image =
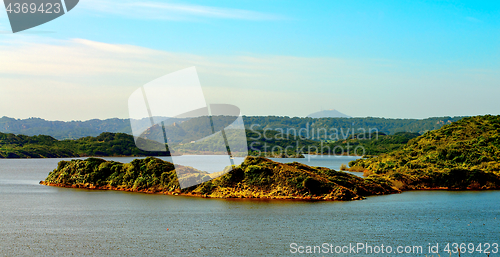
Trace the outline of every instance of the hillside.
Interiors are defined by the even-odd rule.
[[[349,165],[364,170],[368,178],[376,176],[391,180],[400,188],[405,189],[438,188],[461,189],[500,189],[500,116],[483,116],[469,117],[445,126],[438,130],[428,132],[421,136],[411,140],[401,149],[373,158],[356,160]]]
[[[0,118],[0,132],[26,135],[30,136],[41,135],[48,135],[57,139],[76,139],[89,136],[97,136],[104,132],[126,133],[131,135],[130,123],[128,119],[116,119],[118,118],[104,120],[94,119],[86,121],[71,121],[67,122],[61,121],[50,121],[38,118],[20,119],[9,118],[4,116],[5,117]]]
[[[71,157],[94,156],[166,156],[170,153],[162,151],[150,152],[143,151],[136,147],[134,139],[131,135],[120,133],[103,133],[96,137],[86,137],[75,140],[65,140],[59,141],[52,137],[43,135],[37,136],[31,136],[0,133],[0,158],[54,158]],[[154,142],[145,142],[155,146],[158,144]]]
[[[180,194],[220,198],[257,198],[290,199],[339,200],[355,200],[371,195],[392,193],[397,191],[385,183],[376,183],[369,179],[363,179],[347,173],[335,171],[327,168],[311,167],[299,163],[283,164],[260,157],[247,157],[243,163],[224,175],[192,187],[180,190],[173,164],[153,157],[149,157],[140,160],[136,160],[126,164],[94,158],[83,160],[61,161],[56,169],[49,174],[45,181],[39,182],[45,185],[80,188],[121,190],[128,191],[171,194]],[[182,172],[190,174],[201,181],[209,179],[210,174],[204,173],[188,167],[184,167]]]
[[[387,135],[382,133],[366,134],[357,134],[352,138],[330,142],[323,144],[322,154],[333,153],[337,155],[343,154],[363,156],[370,155],[377,155],[390,152],[398,149],[405,145],[410,140],[419,136],[421,134],[408,132],[397,132],[392,135]]]
[[[0,158],[46,158],[92,156],[165,156],[170,154],[160,151],[148,152],[137,149],[132,136],[121,133],[109,133],[105,132],[96,137],[86,137],[75,140],[57,140],[52,137],[43,135],[29,136],[0,133]],[[333,148],[337,155],[349,154],[370,155],[375,155],[397,149],[402,146],[410,139],[419,135],[414,133],[397,133],[393,135],[376,134],[370,140],[367,136],[358,134],[352,139],[321,143],[313,140],[295,138],[291,137],[287,139],[276,131],[266,131],[265,136],[263,131],[254,131],[246,130],[248,155],[279,158],[302,158],[311,148],[313,155],[323,149],[323,154],[333,154]],[[175,146],[176,154],[226,154],[225,142],[219,142],[220,138],[213,137],[193,144],[189,143],[180,144]],[[245,156],[245,147],[240,145],[230,150],[234,156]],[[149,141],[155,149],[161,149],[161,144],[153,141]],[[233,140],[231,130],[226,131],[229,141]],[[362,146],[364,151],[356,148]]]

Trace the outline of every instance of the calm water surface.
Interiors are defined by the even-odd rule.
[[[447,242],[468,243],[500,243],[500,191],[466,192],[436,191],[417,191],[394,195],[370,197],[364,201],[342,202],[320,202],[206,199],[202,198],[60,188],[38,185],[61,159],[31,159],[27,160],[0,160],[0,250],[2,256],[66,256],[70,255],[157,256],[279,256],[300,255],[291,253],[290,243],[295,243],[299,246],[330,244],[337,246],[361,243],[372,246],[389,245],[395,250],[397,246],[423,246],[423,253],[419,254],[352,254],[339,254],[323,253],[316,256],[426,256],[431,256],[427,250],[428,244],[439,244],[440,256],[450,256],[442,251]],[[324,166],[337,169],[343,163],[348,163],[353,157],[331,157],[338,159],[320,160],[295,159],[313,166]],[[128,162],[134,158],[110,158],[122,162]],[[487,256],[483,254],[474,253],[461,256]]]

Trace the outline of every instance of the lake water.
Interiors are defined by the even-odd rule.
[[[479,243],[500,243],[500,191],[417,191],[385,196],[374,196],[362,201],[344,202],[318,202],[235,199],[208,199],[191,197],[61,188],[38,185],[61,159],[36,159],[8,160],[2,159],[0,165],[0,256],[67,256],[71,255],[154,256],[285,256],[304,255],[293,251],[307,250],[298,246],[321,246],[325,243],[333,245],[327,250],[347,250],[345,246],[362,244],[372,248],[371,255],[362,250],[357,253],[318,253],[309,255],[320,256],[438,256],[428,252],[429,243],[434,246],[439,243],[439,256],[451,256],[443,251],[447,243],[473,243],[476,249]],[[330,157],[330,160],[312,158],[309,164],[307,159],[281,160],[286,162],[296,160],[315,166],[325,166],[338,169],[341,163],[347,164],[353,157]],[[395,254],[399,246],[422,246],[423,253]],[[373,253],[382,246],[393,248],[393,253]],[[107,158],[123,162],[128,162],[134,158]],[[461,256],[487,256],[475,252]],[[490,245],[489,251],[495,251],[494,245]],[[500,256],[496,253],[489,256]]]

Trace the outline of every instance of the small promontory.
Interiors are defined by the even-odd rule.
[[[377,157],[352,161],[349,165],[356,170],[364,170],[366,178],[381,178],[392,181],[392,184],[402,190],[425,189],[471,189],[475,190],[484,189],[500,189],[500,116],[486,115],[484,116],[467,117],[436,130],[427,132],[423,135],[411,140],[402,148]]]

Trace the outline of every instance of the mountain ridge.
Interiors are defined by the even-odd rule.
[[[393,134],[397,132],[413,132],[422,134],[429,130],[434,130],[439,128],[446,124],[459,120],[464,117],[432,117],[424,119],[392,119],[368,117],[362,118],[319,118],[275,116],[242,116],[247,129],[263,130],[264,129],[285,129],[289,128],[297,130],[304,128],[319,130],[323,128],[330,129],[334,128],[339,129],[376,129],[380,132],[387,134]],[[63,139],[76,139],[89,136],[98,136],[104,132],[132,134],[129,119],[124,119],[114,118],[103,120],[95,119],[84,121],[50,121],[39,118],[20,119],[10,118],[5,116],[0,119],[0,132],[5,133],[10,133],[30,136],[41,135],[48,135],[60,140]],[[145,120],[145,125],[149,121]]]

